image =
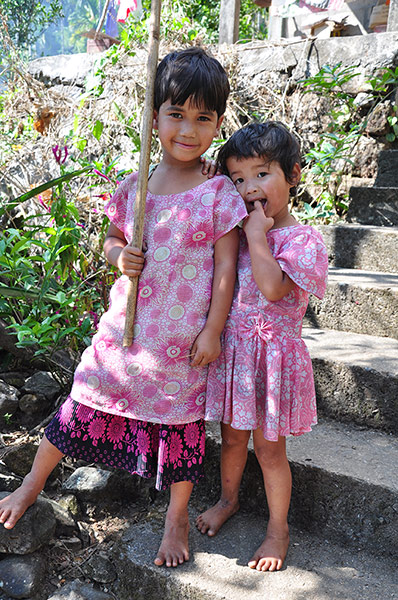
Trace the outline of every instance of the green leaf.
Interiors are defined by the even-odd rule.
[[[102,134],[104,126],[102,122],[100,120],[96,120],[96,121],[92,130],[92,132],[94,136],[97,140],[99,140]]]
[[[16,205],[25,201],[55,186],[62,184],[71,180],[91,170],[92,168],[90,165],[81,169],[71,172],[65,174],[59,177],[30,190],[24,194],[14,199],[10,204]],[[4,214],[5,208],[0,208],[0,215]]]

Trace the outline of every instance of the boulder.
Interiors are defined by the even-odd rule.
[[[96,589],[90,585],[77,580],[67,584],[58,590],[47,599],[49,600],[114,600],[114,595]]]
[[[36,501],[25,513],[11,530],[5,528],[0,525],[0,552],[8,554],[16,554],[21,555],[30,554],[49,542],[55,533],[56,522],[53,509],[50,503],[42,497],[38,497]],[[0,492],[0,500],[9,495],[7,492]]]
[[[11,415],[15,413],[18,408],[18,401],[19,391],[13,386],[8,384],[3,381],[0,381],[0,417],[3,417],[7,414]]]
[[[0,588],[9,596],[16,599],[31,598],[41,587],[45,570],[45,561],[43,557],[37,554],[33,554],[25,556],[13,556],[7,557],[0,562]]]
[[[46,371],[39,371],[27,379],[22,389],[26,394],[34,394],[38,396],[43,396],[52,402],[61,392],[61,387],[51,374]]]

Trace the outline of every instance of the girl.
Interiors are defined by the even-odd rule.
[[[243,200],[226,176],[210,182],[201,172],[200,156],[209,147],[221,124],[229,91],[228,79],[221,65],[198,47],[168,54],[159,65],[155,84],[154,127],[158,132],[162,148],[162,159],[149,180],[144,237],[145,257],[141,250],[127,245],[132,238],[137,173],[127,177],[105,208],[111,222],[104,244],[106,259],[123,273],[111,289],[109,310],[103,315],[97,332],[76,371],[70,395],[46,430],[31,470],[19,489],[2,501],[0,508],[0,522],[10,529],[41,491],[49,474],[64,454],[91,462],[98,461],[147,477],[156,476],[156,489],[170,488],[170,499],[163,538],[155,561],[156,565],[176,566],[188,559],[188,503],[194,483],[203,476],[204,437],[204,399],[208,364],[220,354],[220,338],[232,300],[239,240],[236,225],[247,214]],[[128,278],[140,275],[133,346],[122,347]]]
[[[289,212],[289,193],[300,180],[300,149],[295,137],[279,122],[253,123],[236,132],[221,149],[219,157],[222,172],[228,173],[245,202],[249,215],[243,225],[238,263],[238,286],[224,334],[223,354],[210,366],[206,401],[205,420],[221,421],[222,440],[221,467],[222,492],[219,502],[197,518],[197,528],[212,537],[227,519],[239,509],[238,492],[247,456],[247,445],[252,429],[255,453],[262,469],[269,511],[269,520],[265,539],[248,563],[250,567],[262,571],[280,570],[286,555],[289,541],[287,517],[291,493],[291,475],[285,448],[285,439],[288,434],[299,435],[310,430],[316,422],[315,392],[310,356],[301,336],[302,321],[307,307],[309,292],[321,298],[325,292],[327,276],[327,253],[320,234],[311,227],[300,225]]]

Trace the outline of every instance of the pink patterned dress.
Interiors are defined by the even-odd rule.
[[[308,350],[301,336],[302,324],[310,293],[320,298],[324,296],[327,280],[328,256],[321,235],[310,226],[299,225],[271,230],[267,233],[267,240],[272,254],[282,269],[296,284],[293,290],[281,300],[273,302],[266,299],[257,287],[252,274],[251,261],[245,234],[241,231],[241,243],[238,264],[238,285],[230,315],[224,330],[223,354],[209,367],[205,415],[205,420],[229,423],[234,429],[249,430],[261,428],[267,441],[278,441],[278,436],[299,435],[310,430],[316,422],[316,404],[312,365]]]
[[[121,276],[111,288],[109,309],[102,317],[90,347],[86,349],[75,373],[70,399],[87,406],[111,414],[156,423],[175,425],[190,423],[203,418],[207,368],[191,368],[189,355],[193,342],[204,326],[211,298],[214,246],[218,239],[234,228],[246,214],[245,204],[229,179],[223,176],[205,182],[188,191],[171,195],[147,195],[144,240],[147,245],[145,264],[139,281],[133,345],[128,348],[122,346],[126,307],[127,276]],[[110,219],[124,234],[128,242],[132,239],[137,174],[126,177],[105,209]]]

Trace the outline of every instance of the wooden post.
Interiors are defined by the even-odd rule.
[[[131,245],[142,249],[146,198],[147,190],[153,119],[154,85],[158,61],[158,56],[160,29],[161,0],[151,0],[151,15],[149,27],[149,49],[147,67],[147,80],[144,109],[141,131],[141,146],[136,196],[134,208],[134,225]],[[133,329],[139,277],[131,277],[128,283],[126,318],[123,341],[123,347],[129,347],[133,340]]]
[[[96,39],[96,38],[98,34],[101,30],[107,14],[110,2],[110,0],[106,0],[100,19],[100,20],[97,27],[94,39]]]
[[[238,40],[239,36],[239,26],[240,0],[221,0],[220,9],[219,36],[219,44],[225,43],[232,44]]]
[[[398,31],[398,0],[390,0],[387,27],[387,31],[389,32],[394,31]]]

